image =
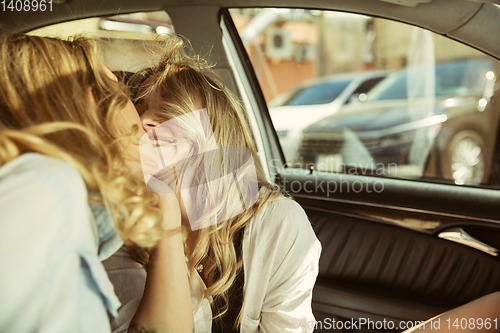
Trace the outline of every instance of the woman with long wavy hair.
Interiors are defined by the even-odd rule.
[[[148,190],[140,178],[138,140],[143,131],[139,118],[132,103],[120,89],[115,77],[100,61],[95,44],[84,38],[65,40],[20,34],[0,37],[0,265],[2,269],[0,276],[0,331],[29,332],[105,332],[111,330],[107,310],[115,316],[120,305],[101,262],[115,252],[124,243],[150,249],[151,257],[148,284],[158,290],[169,289],[161,298],[146,291],[128,331],[145,331],[151,329],[185,332],[192,332],[193,323],[190,300],[188,278],[185,267],[180,228],[180,211],[175,194],[159,195]],[[163,316],[156,316],[159,309]]]
[[[268,182],[259,161],[241,103],[238,98],[225,87],[204,61],[187,54],[188,44],[180,37],[167,37],[164,54],[158,64],[139,73],[144,80],[137,88],[136,105],[147,133],[143,138],[142,162],[159,154],[156,169],[144,170],[144,176],[149,188],[158,192],[176,192],[181,194],[182,219],[185,230],[185,252],[192,294],[196,333],[211,332],[214,317],[214,332],[237,329],[242,332],[273,332],[294,331],[294,319],[301,322],[314,320],[311,308],[312,289],[316,279],[321,248],[304,210],[294,201],[284,196],[279,188]],[[119,257],[110,257],[105,266],[122,267],[122,271],[111,278],[118,293],[133,294],[133,289],[127,288],[117,278],[127,271],[126,266],[135,264],[125,262]],[[229,306],[230,300],[240,293],[244,299],[235,310]],[[147,256],[136,247],[135,254],[147,265]],[[145,285],[143,276],[136,281],[136,285]],[[225,325],[215,318],[226,319],[233,316]]]

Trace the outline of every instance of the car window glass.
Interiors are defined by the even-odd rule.
[[[435,96],[452,96],[459,95],[480,94],[483,89],[486,82],[485,73],[494,69],[495,61],[486,59],[474,59],[472,60],[446,62],[434,64]],[[426,69],[417,66],[413,69],[403,70],[386,79],[383,83],[379,85],[370,92],[366,98],[370,100],[407,99],[407,93],[408,71],[415,70]],[[426,97],[422,95],[416,95],[416,97]]]
[[[367,95],[367,100],[379,100],[402,99],[407,99],[407,76],[405,72],[399,72],[393,74],[385,79],[385,80],[371,90]]]
[[[367,93],[371,91],[375,85],[379,83],[383,78],[384,77],[377,77],[379,78],[369,79],[367,80],[362,83],[356,88],[352,94],[351,98],[346,102],[348,102],[352,101],[352,97],[355,97],[355,100],[358,100],[362,102],[366,100],[367,98]]]
[[[327,104],[333,102],[338,96],[346,87],[351,81],[333,81],[331,82],[325,82],[312,85],[304,88],[300,90],[289,99],[284,105],[306,105]]]
[[[150,65],[162,52],[159,36],[174,33],[174,28],[170,18],[165,11],[155,11],[151,12],[141,12],[111,16],[95,17],[61,23],[39,28],[28,33],[35,35],[67,38],[72,36],[81,35],[95,38],[101,41],[101,46],[106,66],[113,71],[135,72]]]
[[[288,167],[295,168],[313,168],[320,171],[400,178],[472,186],[494,186],[492,179],[500,179],[495,156],[500,111],[494,102],[498,94],[499,61],[473,48],[421,28],[377,17],[329,11],[278,8],[242,8],[229,10],[249,56],[269,109]],[[337,92],[332,100],[326,98],[326,82],[338,80],[348,75],[350,82]]]

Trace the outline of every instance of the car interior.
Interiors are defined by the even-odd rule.
[[[106,35],[105,23],[128,23],[112,17],[145,12],[167,12],[171,25],[162,26],[145,22],[140,25],[159,32],[182,34],[189,39],[195,51],[207,59],[227,86],[241,97],[246,109],[245,116],[252,130],[259,156],[271,182],[279,184],[304,208],[322,246],[319,275],[313,294],[313,311],[317,321],[332,318],[343,320],[366,318],[373,320],[391,320],[395,322],[422,321],[487,294],[500,290],[500,261],[498,254],[500,247],[500,138],[498,130],[500,110],[498,84],[494,83],[487,98],[486,111],[474,111],[481,117],[488,112],[494,114],[486,121],[490,126],[488,132],[477,130],[483,137],[480,145],[484,158],[479,181],[460,183],[442,168],[452,160],[455,133],[441,131],[443,137],[430,142],[422,162],[420,175],[369,172],[352,174],[344,170],[330,170],[313,166],[288,166],[268,110],[267,102],[283,91],[275,79],[275,88],[268,82],[270,67],[258,67],[255,60],[259,52],[258,48],[248,49],[251,43],[265,43],[264,39],[247,43],[253,37],[241,27],[243,18],[254,17],[264,9],[279,8],[283,19],[284,10],[292,10],[293,15],[307,15],[307,20],[329,19],[334,22],[337,16],[324,13],[343,13],[391,22],[424,29],[445,40],[467,47],[474,56],[487,57],[497,62],[500,58],[500,46],[495,31],[500,31],[500,0],[266,0],[155,0],[143,1],[121,0],[51,0],[52,10],[38,11],[16,10],[15,5],[0,12],[0,30],[6,33],[29,32],[48,35],[52,33],[48,27],[64,22],[82,21],[100,18],[99,37],[109,48],[108,59],[117,58],[127,52],[115,47],[118,40],[130,48],[143,47],[150,42],[154,45],[155,36],[137,41],[125,36],[127,27],[113,35]],[[133,72],[145,64],[138,58],[123,68],[110,68],[115,71]],[[265,64],[272,66],[287,59],[278,55]],[[460,133],[472,130],[458,121]],[[325,327],[316,326],[316,332],[327,331]],[[385,67],[372,69],[392,69],[388,60]],[[276,28],[285,29],[286,24],[276,24]],[[402,331],[397,327],[383,331]],[[286,76],[287,72],[275,72],[279,75]],[[321,37],[333,39],[334,34]],[[254,34],[262,33],[255,27]],[[344,40],[345,45],[355,42]],[[500,72],[497,66],[494,77]],[[366,327],[359,332],[371,330]]]

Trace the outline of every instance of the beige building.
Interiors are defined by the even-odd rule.
[[[374,43],[375,62],[374,67],[378,69],[400,69],[406,66],[407,62],[407,54],[410,46],[413,29],[418,29],[402,23],[381,19],[374,19],[374,29],[376,37]],[[482,56],[482,53],[460,43],[433,33],[434,49],[434,56],[436,62],[468,58]]]
[[[259,35],[255,42],[246,47],[267,101],[308,79],[341,73],[378,69],[386,69],[399,70],[408,64],[408,53],[411,46],[418,51],[433,50],[435,62],[482,56],[480,52],[462,44],[432,33],[433,45],[418,45],[417,39],[411,42],[416,28],[405,24],[384,19],[370,17],[361,15],[328,11],[311,11],[312,15],[306,15],[304,21],[283,18],[268,25]],[[239,13],[232,13],[237,29],[241,32],[253,18]],[[270,51],[272,46],[269,42],[270,38],[278,33],[284,36],[288,44],[284,43],[282,49]],[[308,51],[307,58],[297,58],[297,49]]]

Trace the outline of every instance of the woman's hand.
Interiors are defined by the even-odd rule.
[[[165,231],[169,231],[174,230],[181,227],[181,216],[180,201],[177,193],[160,193],[159,196],[160,196],[159,207],[162,213],[163,217],[162,223],[162,227]]]
[[[163,215],[162,227],[166,231],[172,231],[151,250],[144,293],[138,309],[130,325],[129,332],[136,332],[136,328],[143,328],[148,332],[153,329],[158,333],[165,332],[194,332],[194,326],[190,288],[185,260],[183,239],[181,231],[181,211],[177,194],[173,193],[160,194],[159,207]]]

